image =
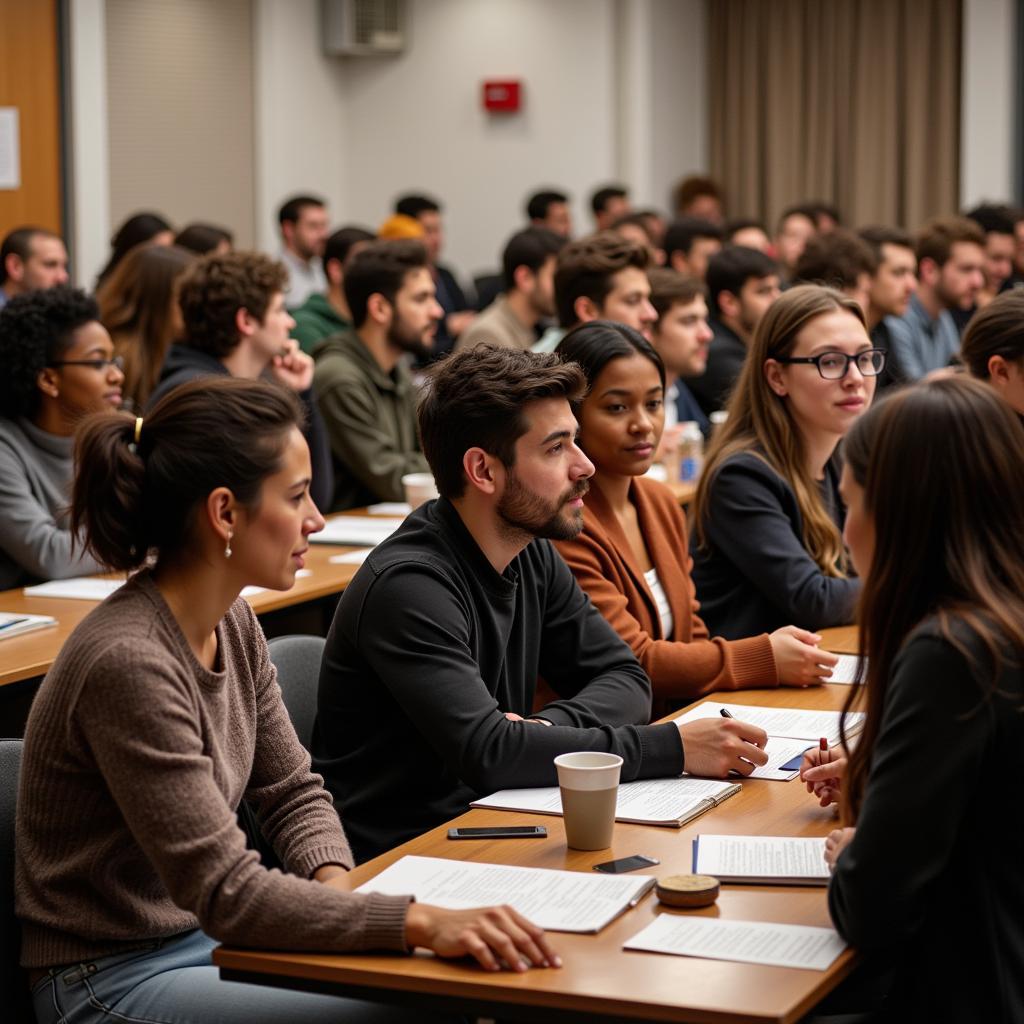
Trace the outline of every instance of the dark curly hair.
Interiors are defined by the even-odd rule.
[[[286,289],[288,278],[287,271],[281,263],[257,252],[232,252],[221,255],[210,255],[196,262],[181,280],[179,300],[185,328],[185,344],[219,359],[229,355],[240,342],[235,320],[237,311],[243,308],[262,323],[273,295]]]
[[[37,378],[45,367],[62,356],[71,344],[73,332],[88,323],[99,320],[99,312],[96,302],[82,290],[66,286],[58,286],[49,289],[29,292],[12,298],[0,311],[0,359],[4,371],[0,376],[0,415],[10,418],[21,416],[32,417],[37,411],[40,399]]]

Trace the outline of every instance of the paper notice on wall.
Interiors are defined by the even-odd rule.
[[[0,107],[0,189],[14,190],[21,188],[20,161],[19,112],[17,107]]]

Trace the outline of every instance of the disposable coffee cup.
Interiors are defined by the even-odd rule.
[[[586,851],[603,850],[611,846],[616,807],[617,792],[623,759],[617,755],[600,752],[573,752],[557,756],[554,760],[558,776],[567,842],[569,848]]]
[[[405,475],[401,479],[406,501],[414,510],[427,501],[437,498],[439,494],[432,473],[414,473]]]

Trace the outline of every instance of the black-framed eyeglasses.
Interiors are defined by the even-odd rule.
[[[82,366],[89,367],[98,371],[102,371],[111,366],[123,372],[124,368],[124,360],[122,356],[117,355],[107,359],[67,360],[56,360],[46,365],[52,368],[64,366]]]
[[[851,363],[855,363],[862,376],[875,377],[884,369],[887,351],[883,349],[872,348],[861,351],[852,356],[841,352],[827,352],[811,357],[775,357],[775,361],[782,364],[814,364],[822,378],[829,380],[842,380],[847,374]]]

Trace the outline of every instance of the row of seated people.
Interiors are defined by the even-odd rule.
[[[402,475],[428,469],[416,432],[414,379],[403,357],[428,348],[437,307],[422,249],[412,240],[364,246],[346,270],[344,285],[360,326],[323,340],[316,365],[287,336],[293,321],[283,305],[284,272],[279,264],[256,253],[232,253],[205,257],[187,271],[174,305],[185,325],[187,342],[171,345],[162,367],[151,372],[150,404],[175,384],[200,375],[273,376],[300,396],[306,408],[306,435],[313,458],[313,496],[321,509],[357,507],[378,499],[400,500]],[[778,382],[757,367],[793,356],[791,326],[773,316],[769,328],[749,340],[748,375],[737,384],[724,430],[731,440],[711,459],[697,502],[694,575],[705,621],[713,634],[739,640],[794,623],[813,630],[849,621],[857,589],[843,565],[836,469],[829,459],[841,432],[835,424],[809,421],[817,463],[804,468],[790,455],[790,420],[775,422],[765,413]],[[0,348],[8,366],[0,390],[0,587],[96,571],[83,549],[72,547],[66,512],[74,426],[83,413],[121,403],[125,383],[114,345],[90,300],[61,286],[15,297],[0,314]],[[605,317],[647,334],[665,369],[664,436],[700,412],[686,384],[697,380],[709,354],[708,306],[697,282],[665,268],[647,271],[644,249],[607,233],[584,239],[554,257],[541,246],[512,267],[517,290],[534,290],[547,275],[564,322],[585,323]],[[972,373],[990,381],[1023,414],[1024,394],[1019,333],[1024,297],[1011,290],[976,315],[966,335],[963,358]],[[767,286],[762,308],[773,310],[778,286],[759,272],[761,254],[741,247],[715,256],[734,275],[716,294],[720,306],[739,296],[744,303]],[[884,380],[887,351],[876,347],[860,360],[867,389]],[[827,344],[826,320],[815,319],[797,359]],[[855,377],[840,359],[813,378],[827,388],[825,373],[842,373],[840,390]],[[863,399],[855,394],[834,415],[850,417]],[[769,453],[766,462],[749,453],[757,448]]]
[[[888,354],[879,386],[919,378],[956,357],[961,329],[975,309],[1018,280],[1010,254],[1016,222],[1003,207],[978,207],[966,218],[945,218],[926,225],[914,239],[892,228],[870,227],[855,233],[836,227],[837,213],[804,204],[784,211],[774,240],[750,221],[726,228],[691,214],[668,225],[645,212],[612,217],[627,199],[623,190],[604,189],[594,216],[615,229],[569,242],[565,195],[540,192],[527,206],[531,227],[513,234],[502,254],[501,295],[475,320],[452,310],[451,293],[461,294],[452,274],[438,262],[444,235],[440,204],[419,195],[400,198],[396,216],[379,229],[380,238],[404,235],[421,242],[435,301],[431,329],[406,320],[407,310],[392,310],[396,329],[421,365],[450,349],[484,342],[550,350],[574,324],[601,316],[627,323],[655,340],[661,324],[658,296],[673,298],[674,269],[705,285],[712,334],[704,365],[669,366],[671,396],[679,416],[710,430],[709,415],[724,408],[760,318],[783,286],[810,281],[834,285],[861,304],[872,340]],[[380,431],[365,405],[386,406],[391,385],[401,384],[380,341],[379,323],[355,326],[344,283],[349,264],[376,236],[363,228],[346,227],[330,235],[324,202],[309,196],[290,199],[280,208],[284,304],[295,321],[289,330],[303,350],[323,357],[332,369],[321,372],[317,390],[332,458],[320,449],[317,496],[323,507],[337,509],[401,497],[399,454],[409,451],[408,408],[398,419],[407,428]],[[123,401],[144,410],[170,354],[187,361],[189,348],[198,348],[220,360],[235,335],[229,327],[215,344],[183,320],[178,297],[182,280],[199,247],[222,256],[232,243],[227,231],[196,224],[175,235],[159,215],[140,213],[118,230],[97,291],[101,318],[125,364]],[[4,238],[0,271],[0,304],[15,294],[67,280],[67,256],[60,238],[26,227]],[[679,209],[705,209],[715,196],[705,182]],[[374,360],[349,360],[353,332],[372,348]],[[248,291],[264,316],[280,309]],[[320,290],[309,291],[311,274]],[[543,330],[553,317],[559,326]]]
[[[372,552],[341,599],[325,648],[311,761],[287,719],[262,635],[241,588],[289,588],[322,518],[310,494],[312,466],[299,399],[279,384],[220,375],[172,388],[145,416],[98,412],[79,427],[70,527],[100,566],[135,574],[76,629],[41,687],[28,720],[18,808],[17,904],[37,1020],[102,1020],[104,1014],[163,1021],[406,1019],[401,1012],[307,994],[255,991],[219,980],[209,962],[213,943],[334,951],[428,948],[443,956],[473,955],[488,970],[560,966],[554,942],[509,909],[455,912],[347,889],[344,872],[359,861],[464,811],[473,797],[496,788],[554,784],[553,756],[568,750],[610,750],[623,756],[623,779],[749,772],[766,761],[764,732],[736,718],[651,724],[654,697],[677,703],[716,684],[753,685],[752,664],[778,679],[785,657],[812,684],[831,660],[800,630],[755,639],[710,640],[701,624],[683,551],[670,566],[663,550],[685,535],[681,514],[643,474],[663,423],[664,368],[650,343],[624,325],[597,321],[568,332],[559,355],[478,346],[437,363],[416,413],[424,452],[441,492]],[[829,837],[829,906],[837,930],[870,957],[848,998],[884,990],[887,1010],[905,1020],[1014,1019],[1024,996],[1024,836],[1007,818],[998,780],[1013,771],[1024,736],[1024,426],[995,389],[964,374],[911,385],[869,410],[878,361],[857,306],[833,291],[808,285],[785,293],[765,318],[723,431],[712,444],[709,473],[734,456],[757,490],[775,455],[757,428],[764,416],[785,432],[797,469],[783,483],[810,560],[816,543],[838,560],[830,576],[858,594],[866,667],[866,725],[855,747],[807,755],[804,779],[821,803],[841,802],[842,826]],[[821,469],[844,434],[845,550],[821,494]],[[235,813],[248,799],[285,870],[268,870],[247,847]],[[768,383],[748,416],[739,405],[758,379]],[[573,577],[602,576],[592,603]],[[600,562],[624,582],[616,598]]]

